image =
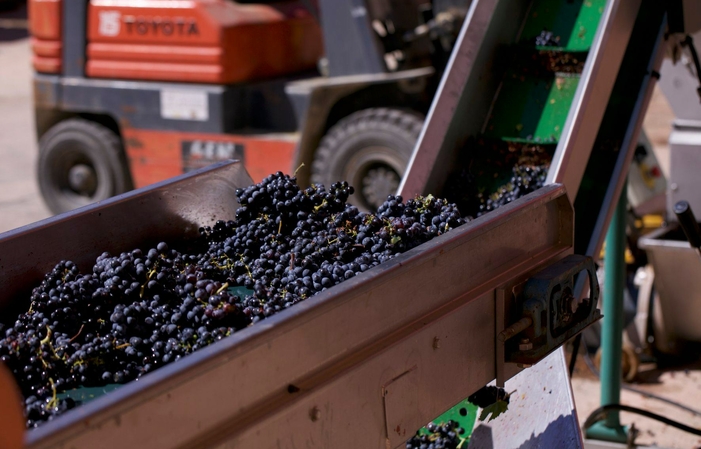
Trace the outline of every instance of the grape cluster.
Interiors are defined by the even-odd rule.
[[[547,83],[551,83],[555,74],[560,77],[564,75],[576,75],[582,73],[587,56],[587,51],[572,51],[563,47],[560,37],[548,31],[543,31],[532,40],[517,43],[510,47],[505,53],[507,55],[509,68],[506,73],[506,78],[519,79],[523,81],[527,78],[539,79]]]
[[[406,449],[457,449],[463,440],[460,436],[465,433],[464,429],[460,428],[457,422],[451,420],[441,425],[430,423],[426,426],[427,433],[420,432],[406,442]]]
[[[272,315],[371,268],[466,222],[455,205],[428,195],[404,201],[400,196],[390,196],[375,214],[365,213],[346,203],[354,189],[345,182],[334,183],[327,191],[321,184],[304,189],[297,187],[296,179],[278,172],[256,184],[236,192],[240,206],[233,221],[219,221],[213,226],[200,229],[200,237],[194,242],[177,242],[179,251],[163,242],[145,252],[137,249],[116,255],[100,254],[90,272],[83,274],[73,262],[61,261],[31,293],[29,309],[4,329],[0,324],[0,360],[12,370],[25,398],[27,425],[32,428],[76,406],[76,401],[61,394],[74,388],[126,383]]]
[[[535,39],[535,46],[556,47],[560,46],[560,36],[555,36],[553,32],[547,30],[543,30]]]
[[[429,196],[403,202],[401,197],[391,195],[375,214],[363,213],[345,202],[354,190],[346,183],[336,183],[327,191],[319,184],[303,190],[297,187],[293,179],[280,175],[238,192],[242,207],[238,210],[236,222],[218,223],[213,228],[202,229],[209,245],[203,258],[198,261],[208,276],[250,289],[253,293],[242,300],[243,312],[255,322],[354,276],[465,222],[455,206]]]
[[[544,165],[540,166],[526,166],[518,165],[513,167],[512,172],[513,174],[509,182],[497,188],[496,191],[489,195],[479,194],[480,207],[476,215],[479,216],[496,209],[540,188],[544,185],[547,176],[548,166]]]
[[[540,143],[536,144],[496,141],[484,138],[474,138],[467,142],[464,151],[460,152],[456,165],[457,169],[448,176],[444,187],[443,194],[447,200],[457,205],[462,215],[466,217],[477,217],[504,205],[543,186],[555,146],[550,144]]]
[[[551,49],[544,49],[536,50],[534,59],[538,60],[541,68],[550,73],[565,73],[578,74],[583,71],[583,67],[586,57],[586,52],[571,52],[552,49],[554,47],[558,48],[562,45],[560,36],[556,36],[553,32],[544,29],[534,40],[535,47],[550,47]]]
[[[30,396],[25,403],[25,413],[27,420],[27,425],[29,428],[36,427],[43,422],[51,420],[62,413],[76,407],[77,403],[73,399],[69,398],[63,399],[47,398],[40,400],[35,396]]]

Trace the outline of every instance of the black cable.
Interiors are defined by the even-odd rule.
[[[587,429],[597,422],[604,420],[610,411],[623,411],[636,414],[655,420],[659,421],[665,424],[686,432],[699,436],[701,436],[701,430],[692,427],[663,416],[639,408],[618,404],[610,404],[598,408],[591,413],[585,422],[584,429]]]
[[[573,341],[572,353],[569,364],[569,371],[570,379],[573,375],[574,371],[579,350],[582,337],[582,333],[577,334]]]
[[[694,64],[697,77],[700,85],[697,89],[697,93],[701,101],[701,63],[693,42],[693,38],[689,35],[686,35],[686,38],[680,43],[684,46],[688,47],[692,57]]]

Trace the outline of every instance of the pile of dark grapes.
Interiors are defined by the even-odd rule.
[[[464,429],[460,428],[457,422],[451,420],[441,425],[430,423],[426,426],[427,433],[418,433],[406,442],[406,449],[457,449],[463,440],[460,436],[465,433]]]
[[[455,203],[464,217],[478,217],[538,189],[544,185],[550,162],[555,146],[551,144],[521,144],[480,138],[468,140],[455,165],[459,168],[449,175],[442,193],[449,202]]]
[[[491,195],[477,194],[480,202],[479,210],[475,215],[480,216],[498,208],[515,200],[544,186],[548,170],[548,165],[537,166],[517,165],[512,168],[513,174],[509,182],[499,187]]]
[[[179,251],[163,242],[145,251],[137,249],[116,255],[105,253],[98,257],[90,273],[82,273],[74,263],[62,260],[31,293],[30,308],[13,322],[0,324],[0,360],[12,370],[24,397],[28,427],[34,427],[80,404],[60,393],[81,387],[96,387],[129,382],[359,274],[466,222],[454,204],[428,196],[403,201],[400,196],[390,196],[375,214],[364,213],[346,203],[353,190],[347,183],[334,183],[328,190],[319,185],[300,190],[294,178],[278,172],[257,184],[235,192],[240,205],[235,220],[200,229],[200,238]]]
[[[535,39],[535,46],[554,47],[560,47],[560,36],[555,36],[553,32],[547,30],[543,30]]]
[[[577,74],[582,73],[584,64],[587,54],[586,52],[578,52],[562,51],[560,48],[562,44],[560,36],[556,36],[552,31],[543,30],[534,40],[535,47],[550,47],[547,49],[536,49],[535,55],[534,59],[539,61],[541,68],[548,72],[555,73],[564,73]]]

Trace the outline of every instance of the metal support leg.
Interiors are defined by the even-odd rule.
[[[605,270],[603,306],[603,314],[601,348],[602,353],[600,378],[601,382],[601,405],[616,404],[620,403],[620,396],[622,373],[621,363],[622,357],[623,309],[623,296],[625,281],[626,213],[626,183],[625,183],[615,211],[610,223],[606,238],[606,249],[604,266]],[[586,434],[588,438],[626,443],[627,438],[627,429],[621,425],[618,411],[612,411],[607,416],[605,421],[596,424],[587,430]]]

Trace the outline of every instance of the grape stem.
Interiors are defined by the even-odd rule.
[[[244,256],[242,255],[240,255],[240,260],[244,266],[247,272],[249,278],[252,279],[252,274],[249,267],[248,266],[244,261]]]
[[[55,384],[52,378],[48,378],[52,389],[52,398],[46,405],[46,409],[54,408],[58,406],[57,392],[56,389]]]
[[[47,332],[45,338],[40,341],[41,345],[50,343],[50,339],[52,334],[52,332],[49,326],[48,325],[46,326]]]
[[[227,289],[229,286],[228,282],[225,282],[216,292],[216,294],[218,294]]]
[[[80,328],[76,334],[69,340],[69,343],[72,343],[81,333],[84,327],[84,324],[82,324]]]
[[[305,164],[303,163],[301,163],[294,172],[293,175],[293,176],[297,176],[296,175],[301,168],[305,166]]]

